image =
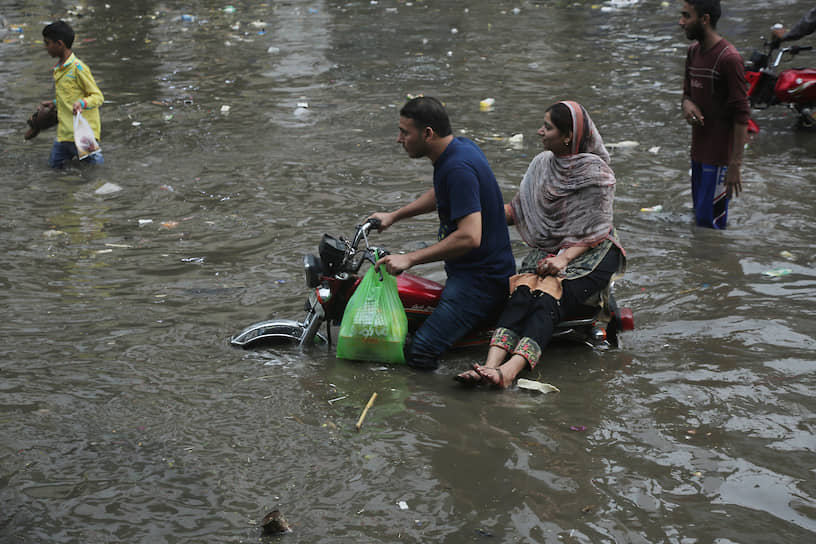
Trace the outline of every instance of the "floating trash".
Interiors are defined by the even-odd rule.
[[[523,145],[524,138],[523,134],[519,133],[513,135],[508,138],[508,142],[512,147],[517,148],[521,148]]]
[[[781,268],[777,269],[774,269],[763,272],[763,275],[771,277],[779,277],[787,275],[792,273],[792,270],[788,268]]]
[[[229,105],[222,105],[220,109],[220,111],[222,114],[226,114],[230,112],[231,106]]]
[[[399,501],[397,504],[401,510],[405,510],[409,509],[409,507],[406,501]]]
[[[786,250],[782,250],[779,255],[784,258],[788,260],[795,260],[795,258],[796,258],[794,254]]]
[[[106,182],[94,191],[95,194],[100,195],[106,195],[115,193],[122,190],[122,188],[114,183]]]
[[[492,111],[495,103],[495,98],[485,98],[479,102],[480,107],[480,111],[486,112],[488,111]]]
[[[561,392],[558,388],[550,384],[526,379],[521,379],[517,380],[517,384],[519,388],[528,390],[537,391],[542,393]]]
[[[609,143],[605,144],[605,147],[610,148],[617,148],[624,149],[633,148],[639,146],[639,142],[629,140],[625,140],[620,142],[614,143]]]
[[[292,532],[291,526],[279,510],[274,510],[266,515],[261,522],[262,529],[264,534],[275,534]]]
[[[662,212],[663,210],[663,206],[661,205],[654,205],[656,206],[647,207],[643,207],[639,210],[642,212],[651,213]]]
[[[153,220],[151,219],[139,219],[138,221],[138,225],[141,227],[153,223]]]

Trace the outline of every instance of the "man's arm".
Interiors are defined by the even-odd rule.
[[[460,219],[457,223],[457,229],[440,241],[428,247],[402,255],[389,255],[379,260],[376,266],[384,265],[390,274],[396,275],[416,265],[452,259],[463,256],[473,249],[478,248],[481,244],[482,220],[481,211],[470,214]]]
[[[681,102],[681,108],[684,118],[689,125],[695,125],[704,126],[704,117],[699,107],[695,104],[691,98],[691,85],[689,71],[689,64],[691,56],[691,48],[688,49],[684,72],[683,95]]]
[[[404,219],[431,212],[436,209],[436,203],[435,192],[432,187],[414,201],[392,212],[378,212],[370,215],[369,218],[374,218],[380,220],[382,225],[379,230],[383,231],[398,221]]]
[[[515,218],[512,207],[512,203],[508,203],[504,205],[505,220],[507,225],[515,225]]]
[[[816,7],[806,13],[798,23],[789,31],[782,36],[781,35],[780,41],[790,41],[797,40],[816,31]],[[774,35],[778,34],[775,30]]]
[[[726,174],[726,178],[725,182],[728,198],[735,198],[739,196],[742,190],[741,179],[741,171],[744,147],[747,139],[747,125],[739,122],[735,122],[733,131],[734,135],[733,139],[731,157]]]
[[[747,126],[750,119],[750,107],[747,95],[747,87],[744,76],[744,69],[741,56],[735,50],[733,55],[729,56],[722,69],[728,82],[728,101],[727,106],[732,115],[733,123],[733,139],[731,143],[731,151],[725,183],[728,198],[738,197],[742,190],[741,179],[741,170],[745,144],[747,139]]]

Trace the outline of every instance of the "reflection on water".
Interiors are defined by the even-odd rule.
[[[0,348],[0,535],[10,542],[196,542],[257,540],[261,516],[278,507],[294,525],[291,542],[471,542],[796,542],[811,540],[816,528],[814,477],[814,247],[816,136],[794,131],[783,107],[756,113],[762,131],[745,151],[745,194],[732,204],[730,231],[715,232],[692,227],[687,155],[689,138],[678,109],[686,41],[676,26],[678,6],[654,2],[544,3],[426,1],[235,3],[233,13],[217,2],[78,3],[76,53],[90,64],[108,101],[103,110],[104,167],[51,172],[46,165],[50,133],[23,144],[25,111],[52,93],[50,61],[37,41],[43,21],[67,11],[61,3],[0,1],[7,26],[1,30],[3,203],[0,275],[5,310]],[[265,317],[299,318],[305,295],[300,262],[325,232],[347,235],[365,214],[404,204],[430,184],[428,161],[410,161],[395,143],[398,109],[408,95],[422,92],[445,99],[456,131],[479,141],[498,175],[506,200],[512,197],[531,157],[541,149],[535,135],[543,107],[568,97],[585,103],[608,143],[639,142],[612,150],[618,184],[616,218],[631,263],[625,279],[617,284],[618,301],[634,309],[637,330],[623,335],[623,349],[597,353],[581,346],[554,346],[529,378],[556,384],[560,394],[461,390],[449,377],[485,355],[477,349],[453,353],[435,374],[336,360],[330,349],[245,351],[229,348],[228,336]],[[806,8],[779,1],[726,6],[720,29],[745,55],[757,46],[770,21],[795,22]],[[436,220],[430,215],[400,225],[377,240],[395,252],[433,240]],[[352,428],[369,396],[379,394],[360,434]],[[442,266],[426,265],[417,272],[442,281]],[[495,98],[493,112],[480,112],[479,100]],[[122,188],[108,195],[95,192],[107,182]],[[525,136],[520,148],[507,140],[518,132]],[[525,251],[513,231],[517,255]]]

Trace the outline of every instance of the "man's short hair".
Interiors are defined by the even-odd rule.
[[[705,14],[709,14],[711,27],[715,29],[718,21],[721,15],[721,9],[720,0],[686,0],[688,4],[694,8],[698,16],[701,17]]]
[[[420,96],[412,99],[406,103],[400,111],[400,116],[413,120],[415,125],[420,131],[427,127],[432,128],[435,134],[440,137],[446,137],[452,133],[450,121],[447,113],[441,102],[435,98]]]
[[[58,41],[62,41],[69,50],[74,42],[75,35],[74,30],[65,22],[60,20],[47,25],[42,32],[43,37],[48,39],[54,42]]]

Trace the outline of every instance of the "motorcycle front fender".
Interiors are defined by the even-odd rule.
[[[230,341],[232,345],[245,348],[254,345],[266,343],[300,342],[303,338],[306,330],[303,324],[292,320],[275,319],[260,322],[253,324],[246,328],[238,334],[232,337]]]
[[[281,343],[297,343],[301,345],[310,345],[316,342],[327,344],[328,339],[317,331],[325,320],[325,311],[316,291],[313,291],[309,297],[306,308],[307,314],[303,322],[283,319],[276,319],[259,322],[251,325],[229,340],[232,345],[244,348],[254,347],[258,345],[263,345]]]

